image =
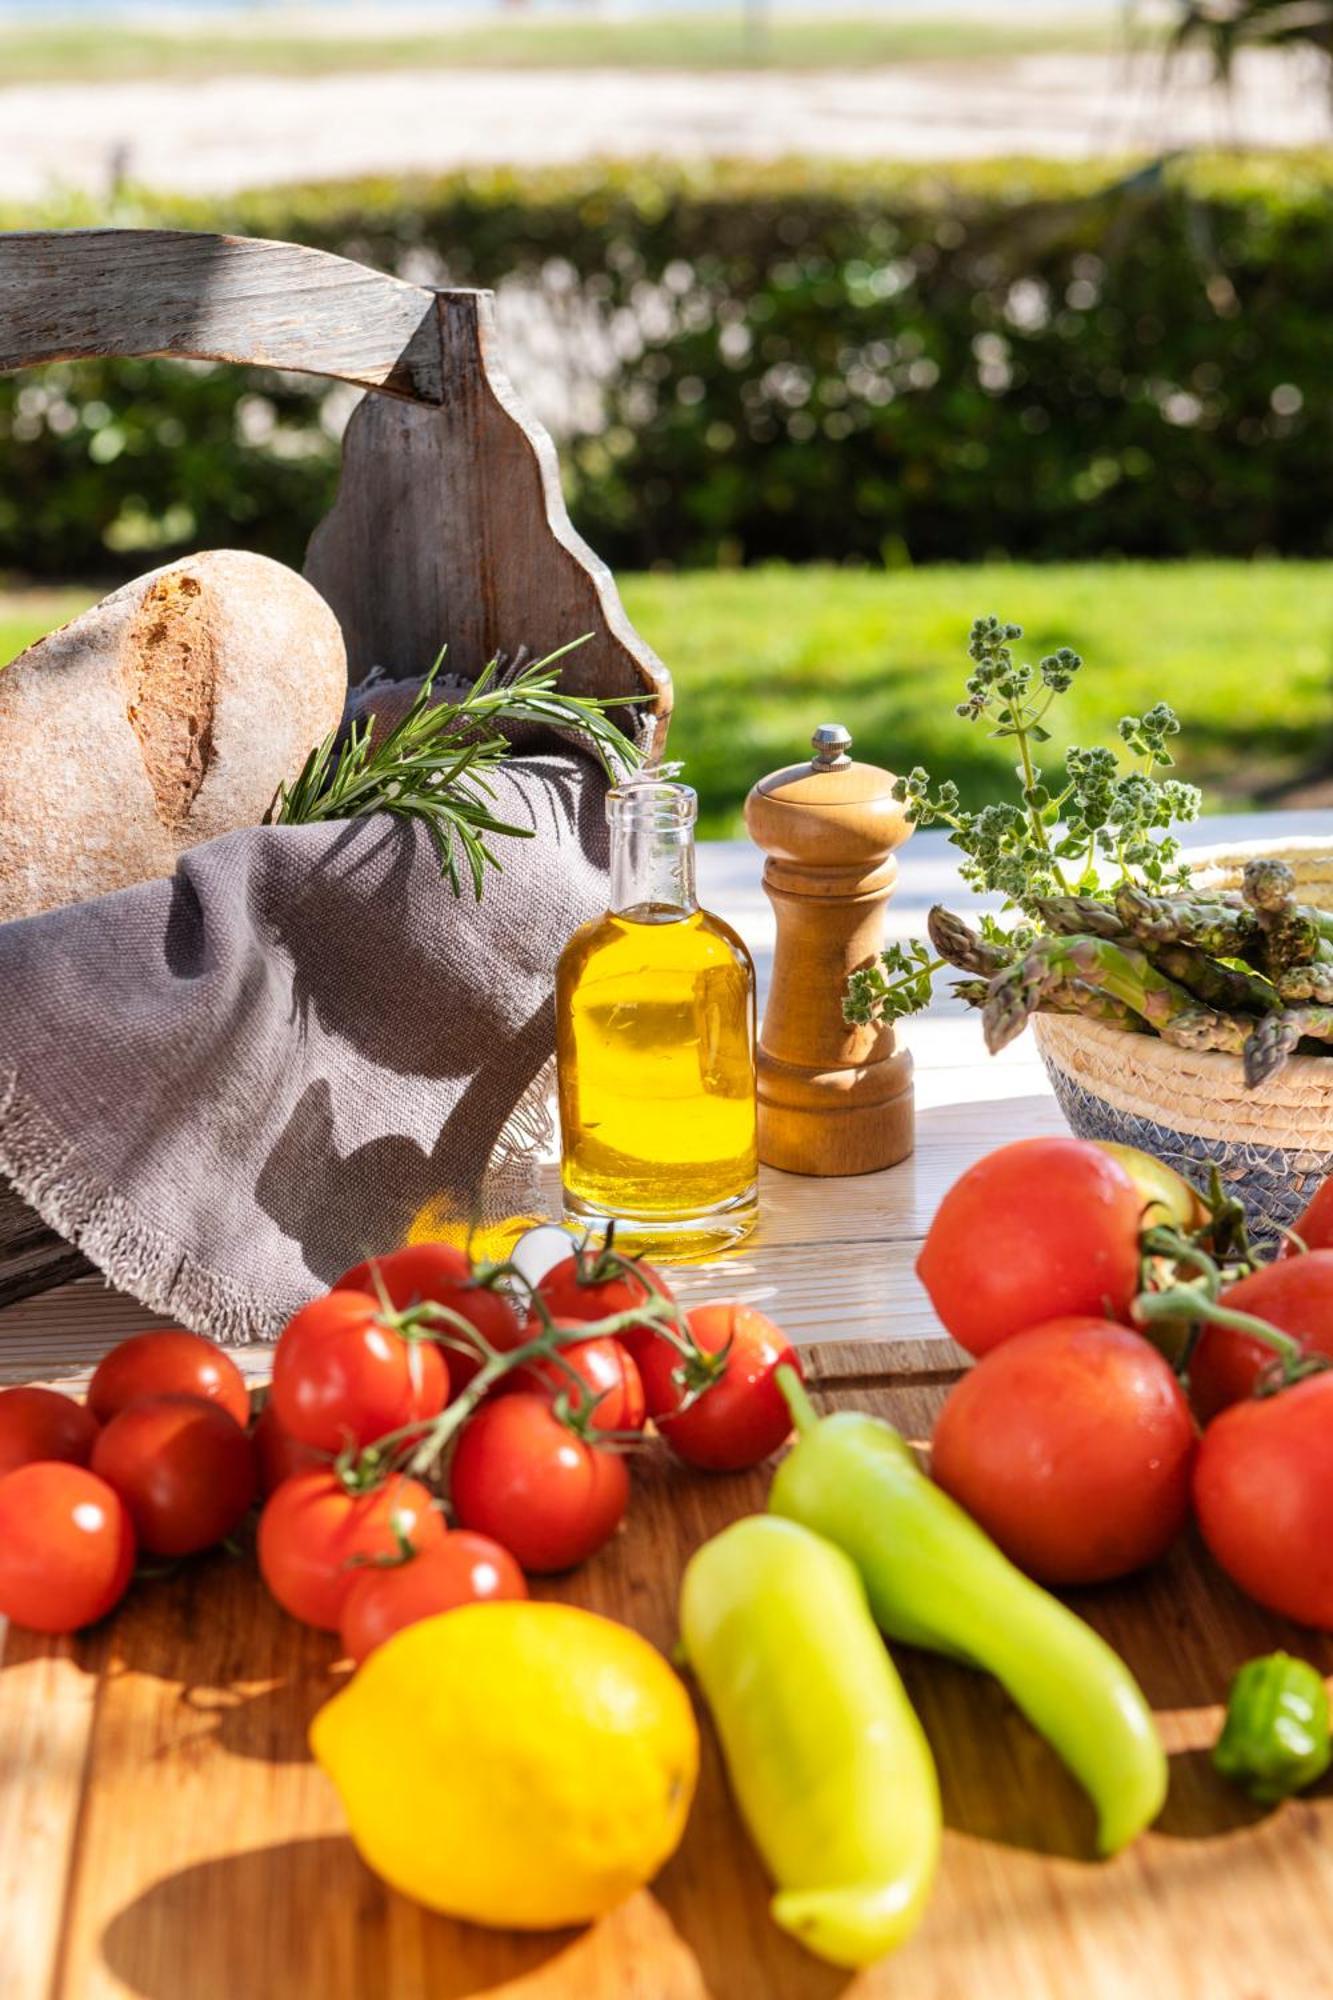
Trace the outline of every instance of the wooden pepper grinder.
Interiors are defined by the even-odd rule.
[[[885,1168],[909,1156],[914,1144],[911,1056],[895,1042],[893,1029],[848,1025],[841,1011],[847,975],[871,963],[883,946],[884,910],[899,873],[894,853],[912,831],[903,806],[892,798],[893,774],[850,758],[851,735],[839,724],[823,724],[814,731],[812,761],[787,767],[761,780],[748,795],[744,816],[751,836],[768,857],[762,879],[778,920],[775,959],[758,1052],[758,1136],[760,1160],[788,1172],[821,1176],[853,1175]]]

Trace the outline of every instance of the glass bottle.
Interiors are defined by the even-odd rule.
[[[695,890],[694,839],[697,799],[689,787],[652,775],[610,790],[606,806],[611,830],[611,896],[609,912],[578,930],[561,955],[556,978],[557,1049],[565,1216],[570,1222],[599,1224],[615,1217],[619,1245],[669,1260],[710,1254],[746,1236],[756,1218],[755,981],[746,945],[724,921],[698,907]]]

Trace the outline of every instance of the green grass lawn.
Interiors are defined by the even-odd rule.
[[[305,75],[394,68],[613,66],[640,68],[728,68],[759,62],[778,68],[860,67],[912,59],[965,59],[1048,50],[1102,50],[1118,45],[1114,11],[1012,22],[941,16],[778,16],[760,42],[747,41],[740,4],[725,14],[647,16],[628,20],[511,18],[467,23],[437,31],[343,31],[315,23],[304,33],[256,18],[231,26],[212,23],[179,31],[129,24],[28,26],[0,31],[0,73],[6,84],[52,80],[187,77],[243,72]]]
[[[1049,754],[1052,765],[1067,740],[1108,741],[1119,716],[1167,698],[1182,714],[1181,771],[1205,785],[1212,805],[1234,809],[1259,802],[1315,769],[1333,767],[1333,563],[1220,563],[943,567],[883,574],[820,567],[621,578],[628,613],[675,674],[678,700],[670,747],[701,795],[701,827],[713,835],[739,831],[742,800],[756,776],[800,757],[816,722],[839,719],[854,732],[857,754],[900,770],[919,762],[955,778],[974,805],[1006,788],[1009,761],[1004,748],[953,713],[969,666],[964,649],[972,616],[993,611],[1024,626],[1033,657],[1068,643],[1087,661]],[[0,594],[0,661],[84,606],[92,591]]]

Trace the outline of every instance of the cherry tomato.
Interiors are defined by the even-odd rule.
[[[44,1461],[21,1466],[0,1479],[0,1614],[41,1633],[69,1633],[103,1618],[123,1596],[133,1572],[136,1551],[133,1528],[125,1504],[106,1482],[84,1467]]]
[[[1256,1317],[1291,1335],[1309,1352],[1333,1356],[1333,1248],[1281,1260],[1261,1268],[1227,1288],[1220,1295],[1221,1304]],[[1208,1424],[1222,1409],[1251,1396],[1275,1360],[1273,1350],[1257,1338],[1220,1324],[1203,1327],[1189,1363],[1190,1396],[1201,1423]]]
[[[615,1254],[589,1247],[556,1264],[538,1281],[537,1290],[556,1321],[591,1321],[631,1311],[659,1294],[671,1303],[674,1295],[661,1275],[645,1261],[624,1259]],[[651,1321],[640,1326],[632,1325],[616,1337],[637,1362],[642,1347],[657,1337]]]
[[[301,1443],[285,1432],[278,1421],[270,1398],[263,1406],[250,1435],[255,1454],[258,1492],[266,1500],[282,1481],[300,1472],[329,1468],[329,1456]]]
[[[347,1289],[330,1292],[301,1309],[282,1331],[275,1352],[270,1396],[277,1421],[292,1439],[331,1454],[349,1445],[366,1446],[390,1433],[440,1414],[448,1397],[448,1369],[441,1351],[430,1338],[403,1337],[373,1296]]]
[[[1207,1428],[1200,1443],[1193,1479],[1194,1508],[1203,1539],[1219,1564],[1242,1590],[1269,1609],[1307,1625],[1333,1631],[1333,1373],[1320,1373],[1270,1397],[1240,1403],[1222,1413]]]
[[[624,1458],[612,1450],[593,1446],[558,1420],[547,1397],[520,1393],[485,1402],[462,1430],[452,1461],[449,1486],[458,1524],[499,1541],[527,1572],[546,1573],[567,1570],[591,1555],[607,1541],[623,1517],[628,1502],[629,1480]]]
[[[690,1464],[707,1470],[732,1471],[754,1466],[775,1451],[791,1433],[791,1417],[774,1376],[783,1363],[802,1374],[798,1358],[780,1327],[755,1309],[728,1301],[699,1305],[687,1314],[689,1329],[706,1356],[729,1350],[720,1376],[691,1364],[660,1334],[641,1350],[640,1366],[648,1412],[675,1453]],[[677,1415],[688,1396],[695,1399]]]
[[[396,1632],[418,1621],[471,1603],[521,1600],[528,1596],[525,1578],[509,1552],[487,1537],[461,1530],[449,1533],[434,1548],[387,1567],[369,1567],[361,1571],[344,1600],[339,1629],[344,1650],[358,1664]]]
[[[1015,1335],[978,1361],[952,1389],[935,1426],[932,1448],[933,1475],[1021,1568],[1047,1584],[1091,1583],[1122,1576],[1159,1558],[1188,1521],[1194,1428],[1186,1399],[1169,1365],[1148,1341],[1124,1327],[1093,1318],[1068,1318]]]
[[[60,1461],[87,1466],[99,1428],[88,1407],[63,1394],[37,1386],[21,1386],[0,1391],[0,1476],[24,1464],[39,1461]]]
[[[98,1364],[90,1385],[87,1404],[100,1425],[108,1422],[131,1402],[147,1396],[183,1394],[218,1403],[244,1429],[250,1418],[249,1394],[244,1377],[230,1357],[210,1340],[181,1328],[143,1332],[120,1343]]]
[[[494,1286],[478,1281],[464,1252],[443,1242],[408,1245],[357,1265],[336,1283],[335,1290],[354,1289],[376,1294],[376,1277],[396,1310],[403,1311],[428,1301],[447,1307],[477,1329],[492,1348],[506,1352],[519,1342],[520,1318],[508,1297]],[[450,1343],[459,1336],[456,1329],[443,1324],[437,1332],[448,1358],[449,1393],[457,1396],[482,1366],[480,1357]]]
[[[579,1379],[573,1383],[557,1359],[539,1360],[524,1365],[501,1379],[496,1389],[507,1392],[511,1389],[549,1396],[567,1395],[574,1413],[589,1409],[591,1426],[599,1430],[626,1432],[641,1432],[647,1415],[641,1378],[635,1362],[617,1340],[607,1337],[572,1342],[559,1350],[563,1361]],[[557,1330],[572,1331],[580,1322],[555,1320]],[[535,1322],[524,1331],[524,1338],[535,1337],[540,1328]]]
[[[258,1557],[262,1576],[274,1598],[288,1613],[320,1629],[337,1631],[345,1598],[361,1573],[358,1558],[392,1557],[400,1552],[401,1539],[412,1541],[423,1554],[443,1540],[446,1528],[428,1490],[415,1480],[397,1475],[376,1488],[360,1493],[349,1492],[335,1472],[312,1471],[287,1478],[267,1501],[259,1522]]]
[[[1295,1235],[1308,1250],[1333,1248],[1333,1175],[1322,1182],[1307,1207],[1292,1226]],[[1301,1254],[1295,1243],[1288,1239],[1285,1244],[1283,1254],[1288,1257]]]
[[[1041,1138],[1013,1142],[983,1157],[956,1182],[940,1205],[917,1261],[916,1270],[946,1330],[973,1355],[981,1355],[1013,1334],[1070,1314],[1124,1319],[1138,1288],[1141,1194],[1122,1165],[1094,1144],[1071,1138]]]
[[[224,1408],[185,1395],[144,1398],[124,1408],[101,1432],[93,1450],[92,1469],[118,1493],[129,1511],[139,1545],[154,1556],[177,1557],[196,1553],[225,1539],[242,1520],[256,1494],[255,1458],[250,1440]]]

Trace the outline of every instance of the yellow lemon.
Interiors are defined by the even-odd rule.
[[[366,1862],[397,1889],[434,1909],[492,1926],[543,1929],[591,1921],[651,1878],[680,1844],[699,1767],[697,1728],[684,1686],[656,1650],[634,1631],[594,1614],[555,1603],[507,1602],[467,1606],[409,1626],[378,1648],[311,1724],[310,1745],[341,1794],[353,1839]]]

